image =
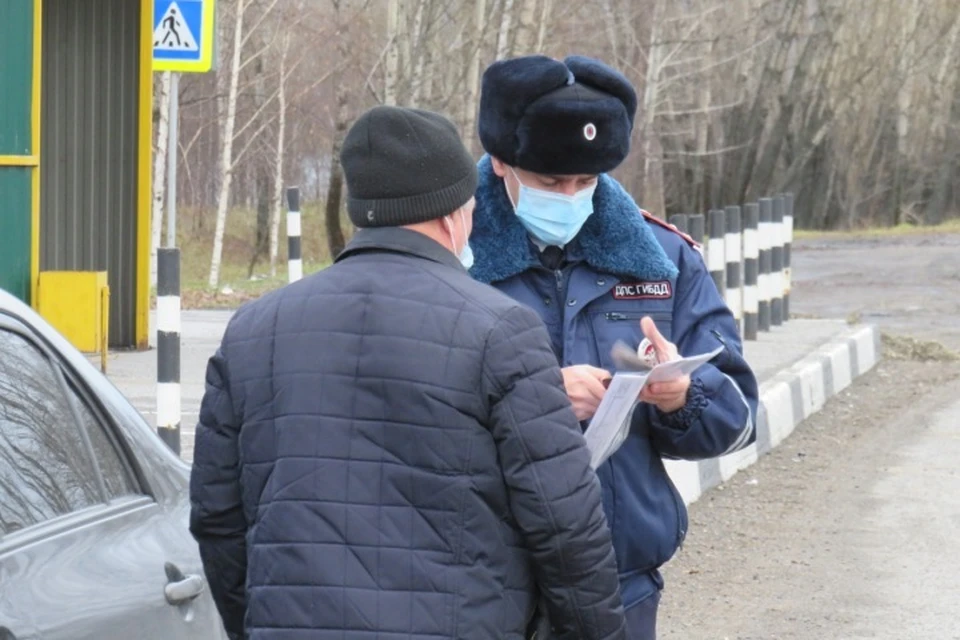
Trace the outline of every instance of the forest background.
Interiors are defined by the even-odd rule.
[[[956,0],[405,0],[217,0],[217,69],[207,74],[183,74],[179,80],[180,128],[177,153],[178,237],[183,263],[184,307],[231,307],[286,282],[285,188],[301,188],[304,273],[326,267],[354,231],[344,211],[345,187],[337,159],[344,134],[358,114],[379,103],[439,110],[453,120],[478,159],[482,152],[475,131],[481,71],[495,60],[536,52],[558,58],[577,53],[599,58],[623,72],[635,85],[639,100],[630,156],[614,173],[644,208],[665,219],[675,213],[699,213],[784,192],[795,193],[795,226],[801,230],[907,229],[937,225],[960,228],[960,6]],[[166,165],[170,75],[155,74],[152,246],[160,244],[165,223]]]

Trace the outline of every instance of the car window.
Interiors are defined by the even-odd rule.
[[[0,329],[0,532],[9,533],[90,506],[102,501],[95,467],[86,450],[68,400],[61,391],[60,382],[50,362],[34,345],[15,333]]]
[[[88,434],[95,457],[99,465],[109,497],[113,498],[140,493],[135,484],[121,456],[107,430],[107,426],[96,416],[71,383],[70,388],[79,416]]]

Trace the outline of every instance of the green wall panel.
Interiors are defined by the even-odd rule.
[[[33,42],[33,0],[0,0],[0,155],[31,155],[31,105]]]
[[[0,167],[0,287],[25,301],[29,301],[30,287],[31,220],[31,169],[24,167]]]

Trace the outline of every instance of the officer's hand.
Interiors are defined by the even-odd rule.
[[[640,400],[655,405],[664,413],[670,413],[682,409],[686,403],[688,390],[691,382],[688,374],[674,380],[649,384],[641,391]],[[641,321],[641,328],[644,334],[654,347],[658,363],[669,361],[680,358],[676,345],[668,341],[658,330],[653,320],[649,317],[644,317]]]
[[[576,365],[561,369],[566,392],[572,404],[577,418],[582,421],[591,418],[594,414],[606,390],[602,380],[611,378],[611,374],[606,370],[588,365]]]

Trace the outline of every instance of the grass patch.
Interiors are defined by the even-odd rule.
[[[960,361],[960,353],[953,351],[937,341],[922,340],[906,336],[883,333],[881,335],[884,357],[894,360],[907,360],[927,362],[949,362]]]
[[[923,226],[919,225],[903,224],[891,227],[875,227],[852,230],[832,231],[804,230],[800,229],[794,230],[794,239],[799,240],[834,238],[879,237],[893,237],[939,233],[960,233],[960,218],[948,220],[937,225]]]
[[[268,254],[260,256],[250,276],[250,265],[256,243],[256,212],[250,209],[237,207],[231,210],[228,216],[223,242],[223,251],[218,288],[210,288],[208,282],[216,219],[214,210],[183,208],[178,211],[178,245],[181,251],[181,302],[184,309],[232,309],[267,292],[287,284],[287,241],[284,222],[281,222],[275,275],[271,274]],[[329,266],[331,260],[327,246],[321,203],[304,204],[301,218],[303,269],[305,276]],[[348,237],[353,227],[344,215],[341,226]],[[152,295],[152,306],[156,298]]]

